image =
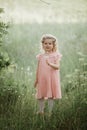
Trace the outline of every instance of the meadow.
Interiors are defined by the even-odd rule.
[[[59,24],[55,23],[51,24],[40,24],[34,23],[36,24],[13,25],[9,28],[8,33],[4,38],[4,42],[3,49],[7,52],[9,56],[11,61],[11,65],[1,71],[0,78],[0,90],[1,88],[0,95],[0,129],[5,130],[32,130],[36,129],[37,130],[86,130],[87,124],[86,125],[87,113],[87,87],[86,89],[87,83],[87,37],[86,39],[87,29],[86,31],[87,26],[86,23],[74,24]],[[51,117],[48,116],[48,114],[41,116],[36,115],[37,107],[37,100],[35,99],[35,95],[36,91],[33,85],[35,78],[35,72],[37,64],[36,56],[40,51],[40,39],[43,33],[51,33],[55,35],[58,39],[58,47],[60,52],[63,56],[62,57],[60,70],[61,80],[62,95],[62,99],[58,101],[55,101],[55,105]],[[48,113],[47,107],[45,109],[46,113]]]

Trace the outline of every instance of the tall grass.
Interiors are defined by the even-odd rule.
[[[40,24],[34,23],[36,24],[16,25],[12,26],[9,30],[8,36],[4,38],[4,44],[3,48],[7,51],[11,58],[12,64],[7,68],[3,70],[0,75],[0,129],[5,130],[5,129],[10,130],[35,130],[33,129],[40,130],[86,130],[87,124],[86,125],[87,113],[87,87],[86,89],[87,83],[87,40],[86,36],[87,32],[86,27],[87,29],[87,23],[81,24],[83,23],[75,24]],[[37,107],[37,102],[35,98],[35,90],[33,85],[35,77],[36,63],[36,56],[39,52],[39,47],[41,35],[45,33],[50,33],[54,35],[58,38],[58,45],[60,53],[63,55],[60,65],[61,70],[60,72],[61,76],[62,98],[61,100],[55,102],[55,103],[52,115],[49,117],[47,108],[45,108],[46,115],[42,116],[36,115]]]

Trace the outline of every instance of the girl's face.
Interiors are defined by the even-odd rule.
[[[53,48],[53,43],[52,39],[46,39],[45,38],[44,43],[42,43],[43,48],[45,52],[52,52]]]

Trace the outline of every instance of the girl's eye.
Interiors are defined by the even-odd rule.
[[[52,45],[52,43],[44,43],[44,45],[48,45],[46,44],[51,45]]]

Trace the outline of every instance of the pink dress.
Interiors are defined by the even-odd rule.
[[[55,99],[61,98],[61,92],[60,81],[59,70],[55,69],[54,69],[51,67],[46,63],[46,59],[50,60],[48,61],[54,64],[57,59],[60,60],[61,58],[61,54],[57,52],[54,52],[52,53],[47,56],[45,55],[47,54],[41,54],[37,55],[37,58],[39,62],[39,64],[37,72],[38,83],[37,88],[37,99],[41,99],[42,98],[46,99],[50,98]]]

